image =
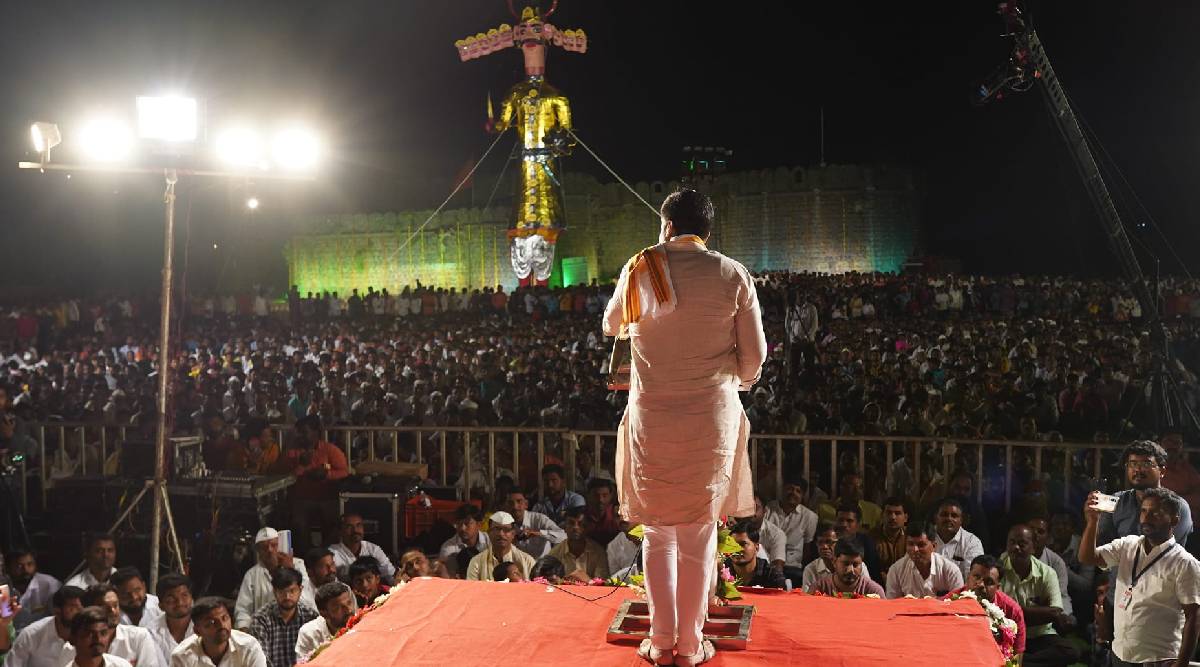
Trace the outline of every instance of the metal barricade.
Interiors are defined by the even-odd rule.
[[[1099,485],[1105,456],[1114,460],[1124,445],[1104,443],[1059,443],[888,436],[805,434],[751,434],[747,450],[757,488],[768,498],[777,495],[788,480],[798,475],[836,497],[840,474],[855,471],[872,490],[918,497],[937,479],[947,481],[955,471],[965,470],[973,477],[975,499],[982,502],[986,488],[1002,480],[1005,509],[1013,507],[1015,472],[1031,479],[1042,479],[1048,471],[1061,476],[1063,503],[1069,500],[1075,475],[1083,475]],[[343,451],[351,468],[361,461],[411,462],[428,464],[433,482],[456,487],[464,500],[475,489],[489,490],[500,473],[511,474],[516,485],[543,490],[540,473],[549,455],[563,462],[569,487],[582,491],[590,477],[615,475],[616,431],[539,428],[432,426],[330,426],[322,434]],[[127,427],[86,423],[32,423],[40,456],[24,473],[40,481],[41,505],[45,508],[47,490],[56,478],[95,474],[106,475],[110,449],[126,437]],[[911,475],[908,489],[896,489],[898,472]],[[291,426],[277,426],[281,444],[288,442]]]

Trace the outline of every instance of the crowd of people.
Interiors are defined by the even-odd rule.
[[[608,431],[619,421],[626,394],[605,387],[609,346],[598,322],[613,288],[596,284],[563,289],[461,290],[417,286],[394,295],[371,288],[347,296],[292,293],[276,304],[259,293],[188,300],[177,323],[179,348],[170,354],[174,432],[203,434],[205,465],[212,470],[295,475],[285,522],[297,535],[295,555],[279,552],[279,532],[265,527],[254,536],[255,561],[237,591],[197,591],[183,575],[164,576],[151,596],[140,572],[116,565],[115,540],[102,534],[88,541],[86,569],[63,584],[37,570],[35,553],[10,547],[4,566],[19,613],[1,619],[7,665],[59,665],[90,650],[145,665],[225,664],[294,664],[335,633],[356,609],[415,576],[562,582],[625,581],[639,569],[638,530],[620,521],[615,489],[603,461],[580,461],[571,475],[554,458],[548,467],[489,479],[456,514],[455,533],[436,553],[414,550],[390,554],[364,539],[361,516],[335,513],[336,493],[352,469],[341,447],[326,441],[324,429],[339,426],[536,426]],[[1159,350],[1128,287],[1118,281],[1015,277],[770,274],[755,276],[771,351],[759,382],[743,399],[753,433],[856,434],[1058,442],[1128,442],[1152,429],[1148,387],[1158,369]],[[1093,516],[1082,522],[1079,506],[1100,481],[1015,476],[1017,521],[998,520],[978,498],[969,460],[957,459],[964,470],[911,485],[913,456],[904,449],[890,467],[875,459],[838,461],[838,481],[802,478],[789,460],[782,488],[764,487],[758,513],[730,526],[742,552],[727,563],[738,584],[798,588],[830,595],[943,596],[969,590],[1021,618],[1025,664],[1069,664],[1085,644],[1129,642],[1128,610],[1104,603],[1108,578],[1096,576],[1095,564],[1124,564],[1113,540],[1137,534],[1143,491],[1164,481],[1179,495],[1150,496],[1177,518],[1175,541],[1186,545],[1191,522],[1188,499],[1200,495],[1200,479],[1177,437],[1163,437],[1163,445],[1129,450],[1120,459],[1138,496],[1099,529],[1098,550],[1082,546]],[[0,455],[23,454],[30,469],[45,465],[52,479],[109,466],[87,441],[50,442],[43,462],[32,428],[33,423],[83,422],[153,431],[159,354],[155,300],[122,297],[14,306],[0,320]],[[1200,283],[1168,279],[1162,288],[1175,376],[1185,406],[1200,408],[1194,368],[1200,367]],[[1046,483],[1076,484],[1067,510],[1047,500]],[[309,527],[336,524],[337,541],[310,541]],[[446,478],[457,479],[471,463],[450,457]],[[412,460],[413,449],[396,442],[401,460]],[[1195,562],[1171,557],[1176,569]]]
[[[755,515],[729,519],[728,532],[742,550],[725,561],[736,586],[784,589],[845,598],[957,597],[966,592],[997,605],[1017,627],[1011,646],[1024,665],[1066,667],[1086,657],[1113,654],[1129,665],[1193,650],[1200,635],[1200,563],[1183,548],[1193,530],[1189,503],[1167,488],[1169,454],[1154,441],[1136,441],[1121,455],[1127,486],[1103,512],[1096,491],[1080,507],[1024,514],[1006,521],[1004,541],[990,546],[977,533],[982,523],[967,489],[956,487],[924,510],[913,497],[889,496],[879,506],[863,497],[861,479],[848,472],[836,497],[817,502],[804,478],[788,478],[778,499],[756,502]],[[266,526],[254,535],[254,561],[235,591],[198,591],[188,577],[174,572],[161,578],[152,594],[138,568],[119,565],[116,541],[111,534],[89,536],[82,568],[63,582],[39,570],[35,552],[10,548],[3,565],[10,593],[0,595],[0,663],[6,667],[81,665],[171,665],[290,666],[306,659],[344,627],[355,612],[418,576],[549,584],[620,585],[635,582],[642,571],[641,531],[620,519],[615,483],[601,475],[587,480],[586,496],[567,489],[562,467],[551,463],[542,472],[544,494],[535,499],[509,479],[496,480],[497,494],[483,503],[463,503],[455,513],[454,532],[433,554],[414,547],[397,554],[365,539],[363,517],[350,511],[340,517],[335,541],[294,554],[281,547],[281,532]]]
[[[1126,284],[1058,278],[768,273],[756,277],[772,352],[761,381],[745,399],[754,429],[764,433],[884,434],[1056,441],[1130,440],[1152,424],[1145,395],[1155,370],[1158,349]],[[178,431],[194,430],[204,414],[220,413],[228,424],[254,417],[289,423],[306,414],[320,414],[325,425],[424,423],[610,428],[617,421],[623,397],[607,391],[602,379],[609,344],[600,333],[599,317],[612,288],[595,284],[561,289],[536,288],[464,290],[420,286],[392,295],[387,290],[302,296],[296,290],[274,307],[262,294],[188,299],[180,320],[180,344],[171,365],[181,379],[174,423]],[[8,370],[2,383],[13,409],[26,420],[92,421],[128,425],[152,421],[158,314],[153,298],[107,298],[10,307],[0,319],[0,359]],[[1164,301],[1179,380],[1189,407],[1200,408],[1194,369],[1200,358],[1200,283],[1167,280]]]

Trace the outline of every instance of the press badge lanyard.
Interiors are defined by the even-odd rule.
[[[1127,608],[1132,598],[1134,588],[1145,573],[1151,569],[1159,560],[1172,551],[1177,546],[1177,542],[1169,548],[1165,549],[1152,559],[1148,563],[1145,568],[1139,572],[1138,567],[1140,559],[1141,550],[1141,546],[1139,546],[1134,559],[1131,574],[1131,583],[1125,592],[1122,607]]]

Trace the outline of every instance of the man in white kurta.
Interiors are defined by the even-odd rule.
[[[749,425],[737,393],[755,383],[767,352],[755,286],[745,266],[704,246],[714,217],[711,202],[702,194],[686,191],[670,195],[662,206],[661,244],[640,253],[624,270],[605,313],[604,334],[615,335],[625,326],[631,340],[632,366],[628,406],[619,428],[616,474],[624,519],[645,525],[645,563],[647,596],[652,618],[650,643],[639,652],[654,661],[669,665],[673,650],[680,664],[697,664],[711,657],[712,646],[702,642],[702,630],[715,571],[715,533],[717,517],[753,515],[754,500],[747,448]]]

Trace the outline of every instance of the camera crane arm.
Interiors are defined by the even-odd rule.
[[[1158,297],[1147,281],[1083,130],[1038,35],[1025,19],[1015,1],[1000,2],[998,7],[1013,45],[1009,60],[979,87],[977,100],[980,104],[999,99],[1009,92],[1023,92],[1040,82],[1039,89],[1056,126],[1066,142],[1093,206],[1099,215],[1107,241],[1140,305],[1150,332],[1154,362],[1151,397],[1156,430],[1159,434],[1185,429],[1200,436],[1200,421],[1181,395],[1181,390],[1171,368],[1174,357],[1168,345],[1168,337]]]
[[[980,85],[979,102],[1002,98],[1005,92],[1023,92],[1037,83],[1052,118],[1067,144],[1093,206],[1100,217],[1110,248],[1119,261],[1124,274],[1155,334],[1163,332],[1153,330],[1162,328],[1161,316],[1158,299],[1152,294],[1092,151],[1061,83],[1035,30],[1029,26],[1015,2],[1001,2],[998,8],[1013,42],[1013,49],[1009,60],[988,83]]]

